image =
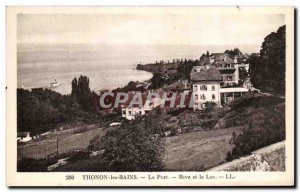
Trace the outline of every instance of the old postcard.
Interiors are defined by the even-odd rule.
[[[294,11],[294,7],[7,7],[7,186],[294,186],[294,181]]]

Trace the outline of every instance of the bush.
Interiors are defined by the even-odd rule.
[[[107,168],[107,166],[108,162],[98,158],[93,158],[89,159],[86,159],[73,163],[58,167],[53,171],[60,172],[99,172],[108,171]]]
[[[206,102],[205,105],[205,110],[206,112],[210,112],[214,110],[217,105],[215,102]]]
[[[76,152],[72,152],[71,156],[68,160],[69,163],[72,163],[84,160],[85,159],[89,159],[90,155],[89,151],[74,151]]]
[[[117,129],[109,130],[105,136],[99,139],[94,139],[92,143],[90,144],[89,149],[93,151],[98,151],[103,150],[104,152],[101,156],[101,160],[107,161],[106,169],[109,171],[123,171],[121,172],[130,171],[159,171],[163,170],[163,167],[160,155],[161,155],[162,149],[159,140],[155,140],[151,139],[150,129],[152,129],[151,124],[145,123],[144,119],[137,118],[136,120],[130,121],[124,121],[121,126]]]
[[[47,160],[42,160],[30,158],[22,158],[17,164],[17,171],[20,172],[46,172],[47,170],[48,163]]]

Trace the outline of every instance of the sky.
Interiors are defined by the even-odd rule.
[[[265,36],[274,31],[274,32],[281,26],[285,24],[284,15],[222,15],[218,14],[204,15],[196,15],[162,14],[158,15],[148,14],[139,15],[127,14],[96,14],[90,15],[86,14],[82,15],[74,14],[55,14],[51,15],[43,14],[19,14],[17,18],[17,37],[18,43],[94,43],[106,45],[189,45],[210,45],[214,46],[219,45],[261,45]]]

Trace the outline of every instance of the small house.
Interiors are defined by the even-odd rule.
[[[127,120],[131,120],[135,119],[136,116],[141,116],[145,114],[144,103],[145,105],[146,99],[146,95],[140,92],[138,92],[130,91],[132,92],[128,92],[128,99],[125,103],[121,105],[122,111],[122,117],[126,118]],[[139,98],[134,96],[139,95],[142,100],[140,102],[142,103],[130,103],[134,100]]]
[[[32,140],[32,137],[30,136],[30,132],[17,132],[17,142],[27,142]]]

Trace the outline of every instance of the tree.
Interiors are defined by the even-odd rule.
[[[249,75],[247,71],[244,67],[240,67],[239,70],[239,79],[241,80],[242,84],[248,76]]]
[[[83,76],[81,75],[78,80],[78,82],[76,77],[75,77],[72,82],[72,90],[71,94],[76,96],[81,94],[90,93],[91,93],[89,86],[89,78],[85,76]]]
[[[164,80],[161,76],[160,74],[156,73],[154,73],[152,78],[151,80],[152,86],[154,89],[161,88],[163,85]]]
[[[184,62],[179,64],[177,71],[180,77],[184,79],[188,79],[189,81],[190,77],[190,74],[193,67],[194,66],[196,65],[196,61],[194,62],[190,60],[189,61],[185,60]]]
[[[227,53],[228,54],[230,58],[234,59],[235,56],[238,56],[243,55],[241,51],[237,48],[232,49],[234,50],[227,50],[223,53]]]
[[[75,95],[74,96],[79,94],[78,86],[78,82],[76,77],[72,80],[72,84],[71,82],[72,86],[72,88],[71,95]]]
[[[39,88],[37,89],[33,89],[32,92],[22,89],[17,89],[17,127],[18,131],[29,131],[32,136],[40,134],[47,131],[55,125],[56,125],[63,120],[62,113],[56,108],[54,100],[59,100],[59,94],[51,91],[45,91]]]
[[[95,139],[92,141],[89,147],[90,150],[104,151],[101,157],[101,159],[106,161],[108,165],[106,166],[109,171],[123,171],[121,172],[130,171],[160,171],[164,168],[161,160],[161,156],[162,148],[159,140],[152,139],[149,133],[149,125],[139,118],[135,120],[123,122],[121,126],[117,129],[109,130],[105,136],[101,138]]]
[[[210,112],[214,110],[214,108],[218,105],[214,102],[211,102],[209,101],[205,103],[205,110],[206,112]]]
[[[94,101],[96,94],[90,91],[88,77],[82,77],[77,80],[76,77],[72,82],[72,95],[63,95],[49,89],[36,88],[31,91],[21,89],[17,89],[17,130],[20,132],[29,132],[33,136],[43,133],[56,128],[62,124],[67,123],[71,123],[75,121],[79,121],[94,122],[98,121],[98,116],[96,112],[96,105]]]
[[[272,92],[276,94],[285,94],[285,69],[286,37],[286,26],[284,25],[277,30],[277,32],[273,32],[267,36],[262,44],[259,56],[251,56],[249,60],[250,64],[250,75],[252,83],[255,87],[263,90],[268,92]]]
[[[92,93],[89,86],[89,78],[81,75],[78,79],[78,82],[76,76],[72,81],[72,90],[71,95],[76,98],[79,103],[86,111],[95,111],[96,109],[96,103],[94,100],[94,94],[92,94]]]

